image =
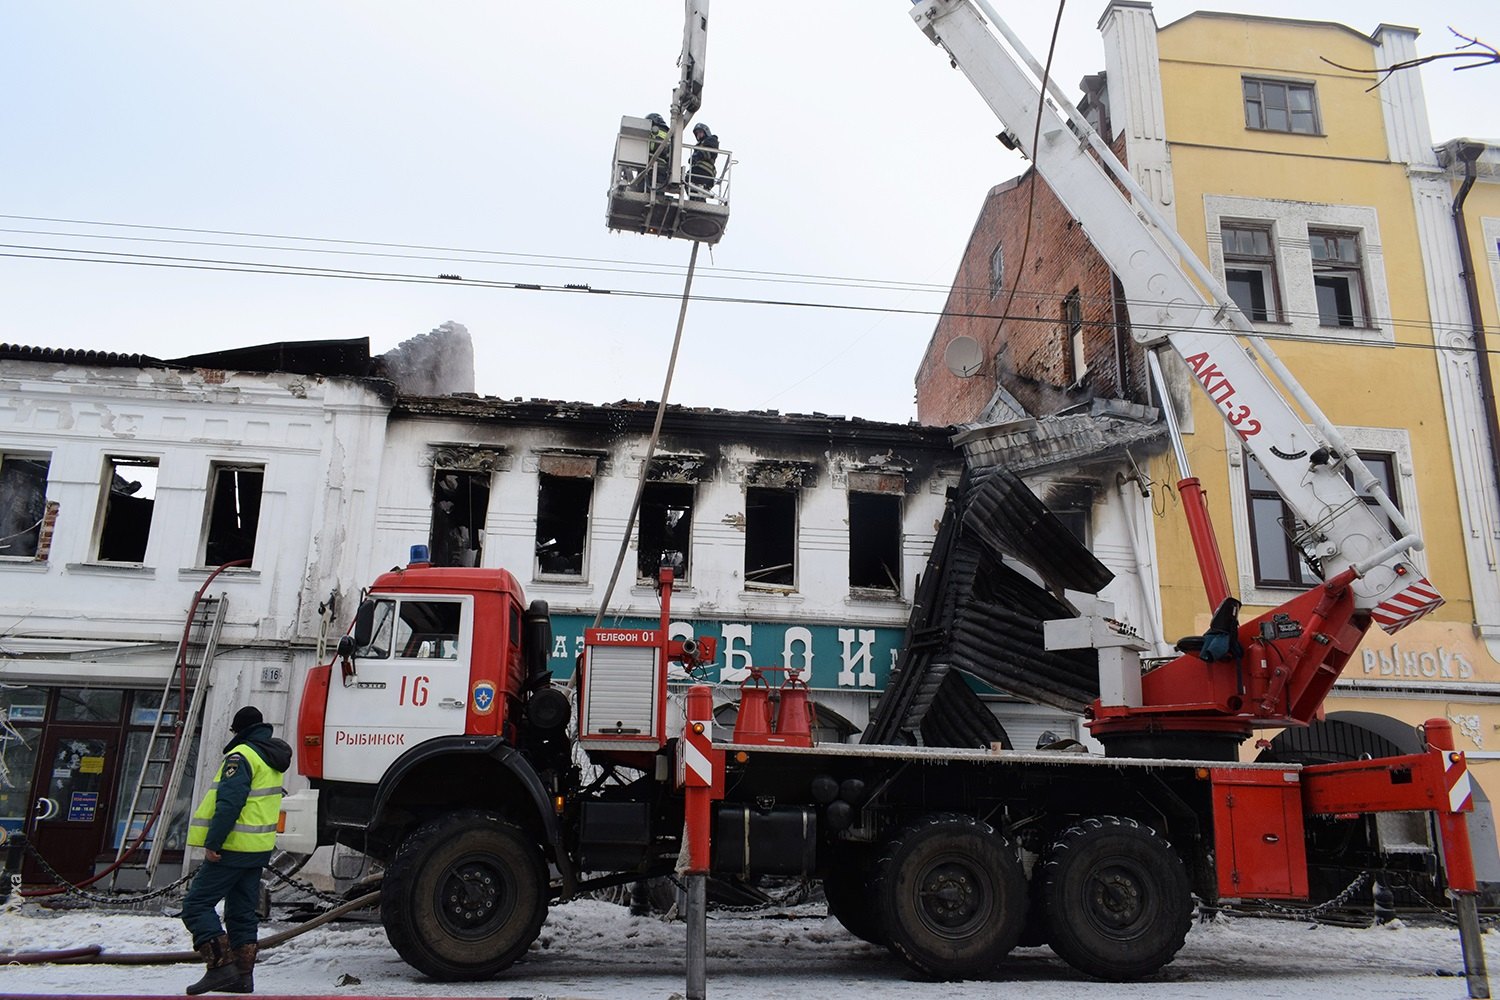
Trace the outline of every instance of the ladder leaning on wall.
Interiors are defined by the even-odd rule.
[[[226,595],[205,596],[201,589],[194,599],[176,656],[176,667],[166,680],[131,799],[116,858],[120,870],[145,870],[147,888],[154,884],[156,872],[167,845],[166,826],[191,753],[192,742],[208,689],[207,676],[212,665],[227,609]],[[132,863],[124,859],[137,852],[148,836],[151,842],[145,860]],[[158,833],[150,835],[154,825]]]

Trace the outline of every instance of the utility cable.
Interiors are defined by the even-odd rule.
[[[49,247],[24,247],[35,253],[0,252],[0,259],[26,259],[152,267],[164,269],[357,280],[420,285],[464,285],[476,288],[540,291],[554,293],[608,295],[619,298],[654,299],[677,299],[678,293],[628,289],[612,289],[573,284],[546,284],[393,272],[378,272],[296,265],[276,265],[206,258],[176,258],[102,251],[72,251]],[[717,304],[751,305],[946,318],[968,318],[1006,320],[1054,325],[1053,318],[981,311],[969,312],[787,299],[697,295],[695,301]],[[1257,335],[1266,340],[1348,347],[1350,342],[1345,338],[1262,332]],[[1415,349],[1468,356],[1477,353],[1475,348],[1394,341],[1376,346]],[[1169,334],[1186,328],[1185,324],[1166,325],[1133,322],[1134,329],[1157,331]],[[1197,330],[1201,334],[1233,338],[1245,335],[1235,330]],[[1500,357],[1500,348],[1488,348],[1484,353]],[[1108,326],[1103,322],[1088,322],[1084,325]],[[1210,308],[1187,303],[1186,308]],[[87,257],[58,255],[88,253]],[[1420,327],[1437,329],[1436,325],[1424,324]],[[107,256],[133,259],[103,259]]]
[[[592,626],[597,629],[602,624],[626,556],[649,476],[650,466],[659,437],[667,406],[680,347],[700,243],[694,240],[680,306],[676,329],[653,427],[649,438],[636,492],[626,522],[616,560],[597,615]]]

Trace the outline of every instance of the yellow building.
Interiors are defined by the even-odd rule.
[[[1261,734],[1290,750],[1351,756],[1415,751],[1416,726],[1434,716],[1450,719],[1483,784],[1500,794],[1500,443],[1493,386],[1500,364],[1500,147],[1467,139],[1433,145],[1419,70],[1374,72],[1418,57],[1416,30],[1383,24],[1369,34],[1335,23],[1204,12],[1158,27],[1149,2],[1114,0],[1100,18],[1106,72],[1084,78],[1080,111],[1121,153],[1140,186],[1225,287],[1426,542],[1411,558],[1446,598],[1446,604],[1392,637],[1372,626],[1326,702],[1328,712],[1364,713],[1313,729]],[[1044,191],[1033,197],[1031,171],[989,192],[916,379],[919,419],[963,427],[957,439],[973,457],[980,444],[1011,465],[1033,421],[1142,411],[1151,403],[1126,320],[1146,324],[1098,255],[1060,202]],[[1118,576],[1105,596],[1162,656],[1178,637],[1204,632],[1211,609],[1173,486],[1186,474],[1161,442],[1102,434],[1092,461],[1044,469],[1042,492],[1059,481],[1085,497],[1078,532]],[[1192,472],[1206,489],[1231,593],[1244,602],[1242,622],[1315,587],[1319,579],[1292,541],[1293,514],[1183,364],[1168,374]],[[1013,297],[1021,304],[999,323],[993,319]],[[1253,758],[1263,744],[1251,741],[1240,752]]]
[[[1157,28],[1149,4],[1117,2],[1101,18],[1108,67],[1109,93],[1110,120],[1132,170],[1329,417],[1371,467],[1427,542],[1413,558],[1447,598],[1446,605],[1392,637],[1372,627],[1326,707],[1380,713],[1415,725],[1430,717],[1448,717],[1471,758],[1500,757],[1500,490],[1496,470],[1495,401],[1479,376],[1475,340],[1487,326],[1491,353],[1500,339],[1500,152],[1486,144],[1456,142],[1434,149],[1418,70],[1398,72],[1372,90],[1376,75],[1338,67],[1385,67],[1417,55],[1415,30],[1382,24],[1370,36],[1340,24],[1201,12]],[[1193,392],[1186,442],[1192,469],[1207,489],[1232,590],[1255,616],[1317,582],[1282,528],[1291,515],[1207,399]],[[1167,634],[1201,631],[1209,614],[1187,533],[1157,523],[1163,622]],[[1476,335],[1452,209],[1473,160],[1464,215],[1482,325]],[[1153,458],[1152,479],[1172,483],[1180,475],[1170,454]],[[1477,771],[1491,789],[1500,789],[1500,763]]]

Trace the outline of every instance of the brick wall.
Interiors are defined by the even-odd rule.
[[[938,425],[976,420],[1000,383],[1034,415],[1050,414],[1096,397],[1138,399],[1143,380],[1141,355],[1117,324],[1111,272],[1082,230],[1045,184],[1037,184],[1029,241],[1025,240],[1028,205],[1036,175],[1031,171],[991,190],[979,214],[946,304],[916,375],[918,421]],[[963,379],[948,372],[943,353],[957,336],[969,336],[979,343],[986,361],[980,373]],[[1063,315],[1065,297],[1076,287],[1081,305],[1086,370],[1081,381],[1075,378],[1070,340]],[[1003,285],[991,294],[991,257],[997,245],[1004,248]]]

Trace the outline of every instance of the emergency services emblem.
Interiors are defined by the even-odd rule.
[[[493,709],[496,690],[494,684],[488,681],[479,681],[472,688],[472,703],[477,714],[486,715]]]

